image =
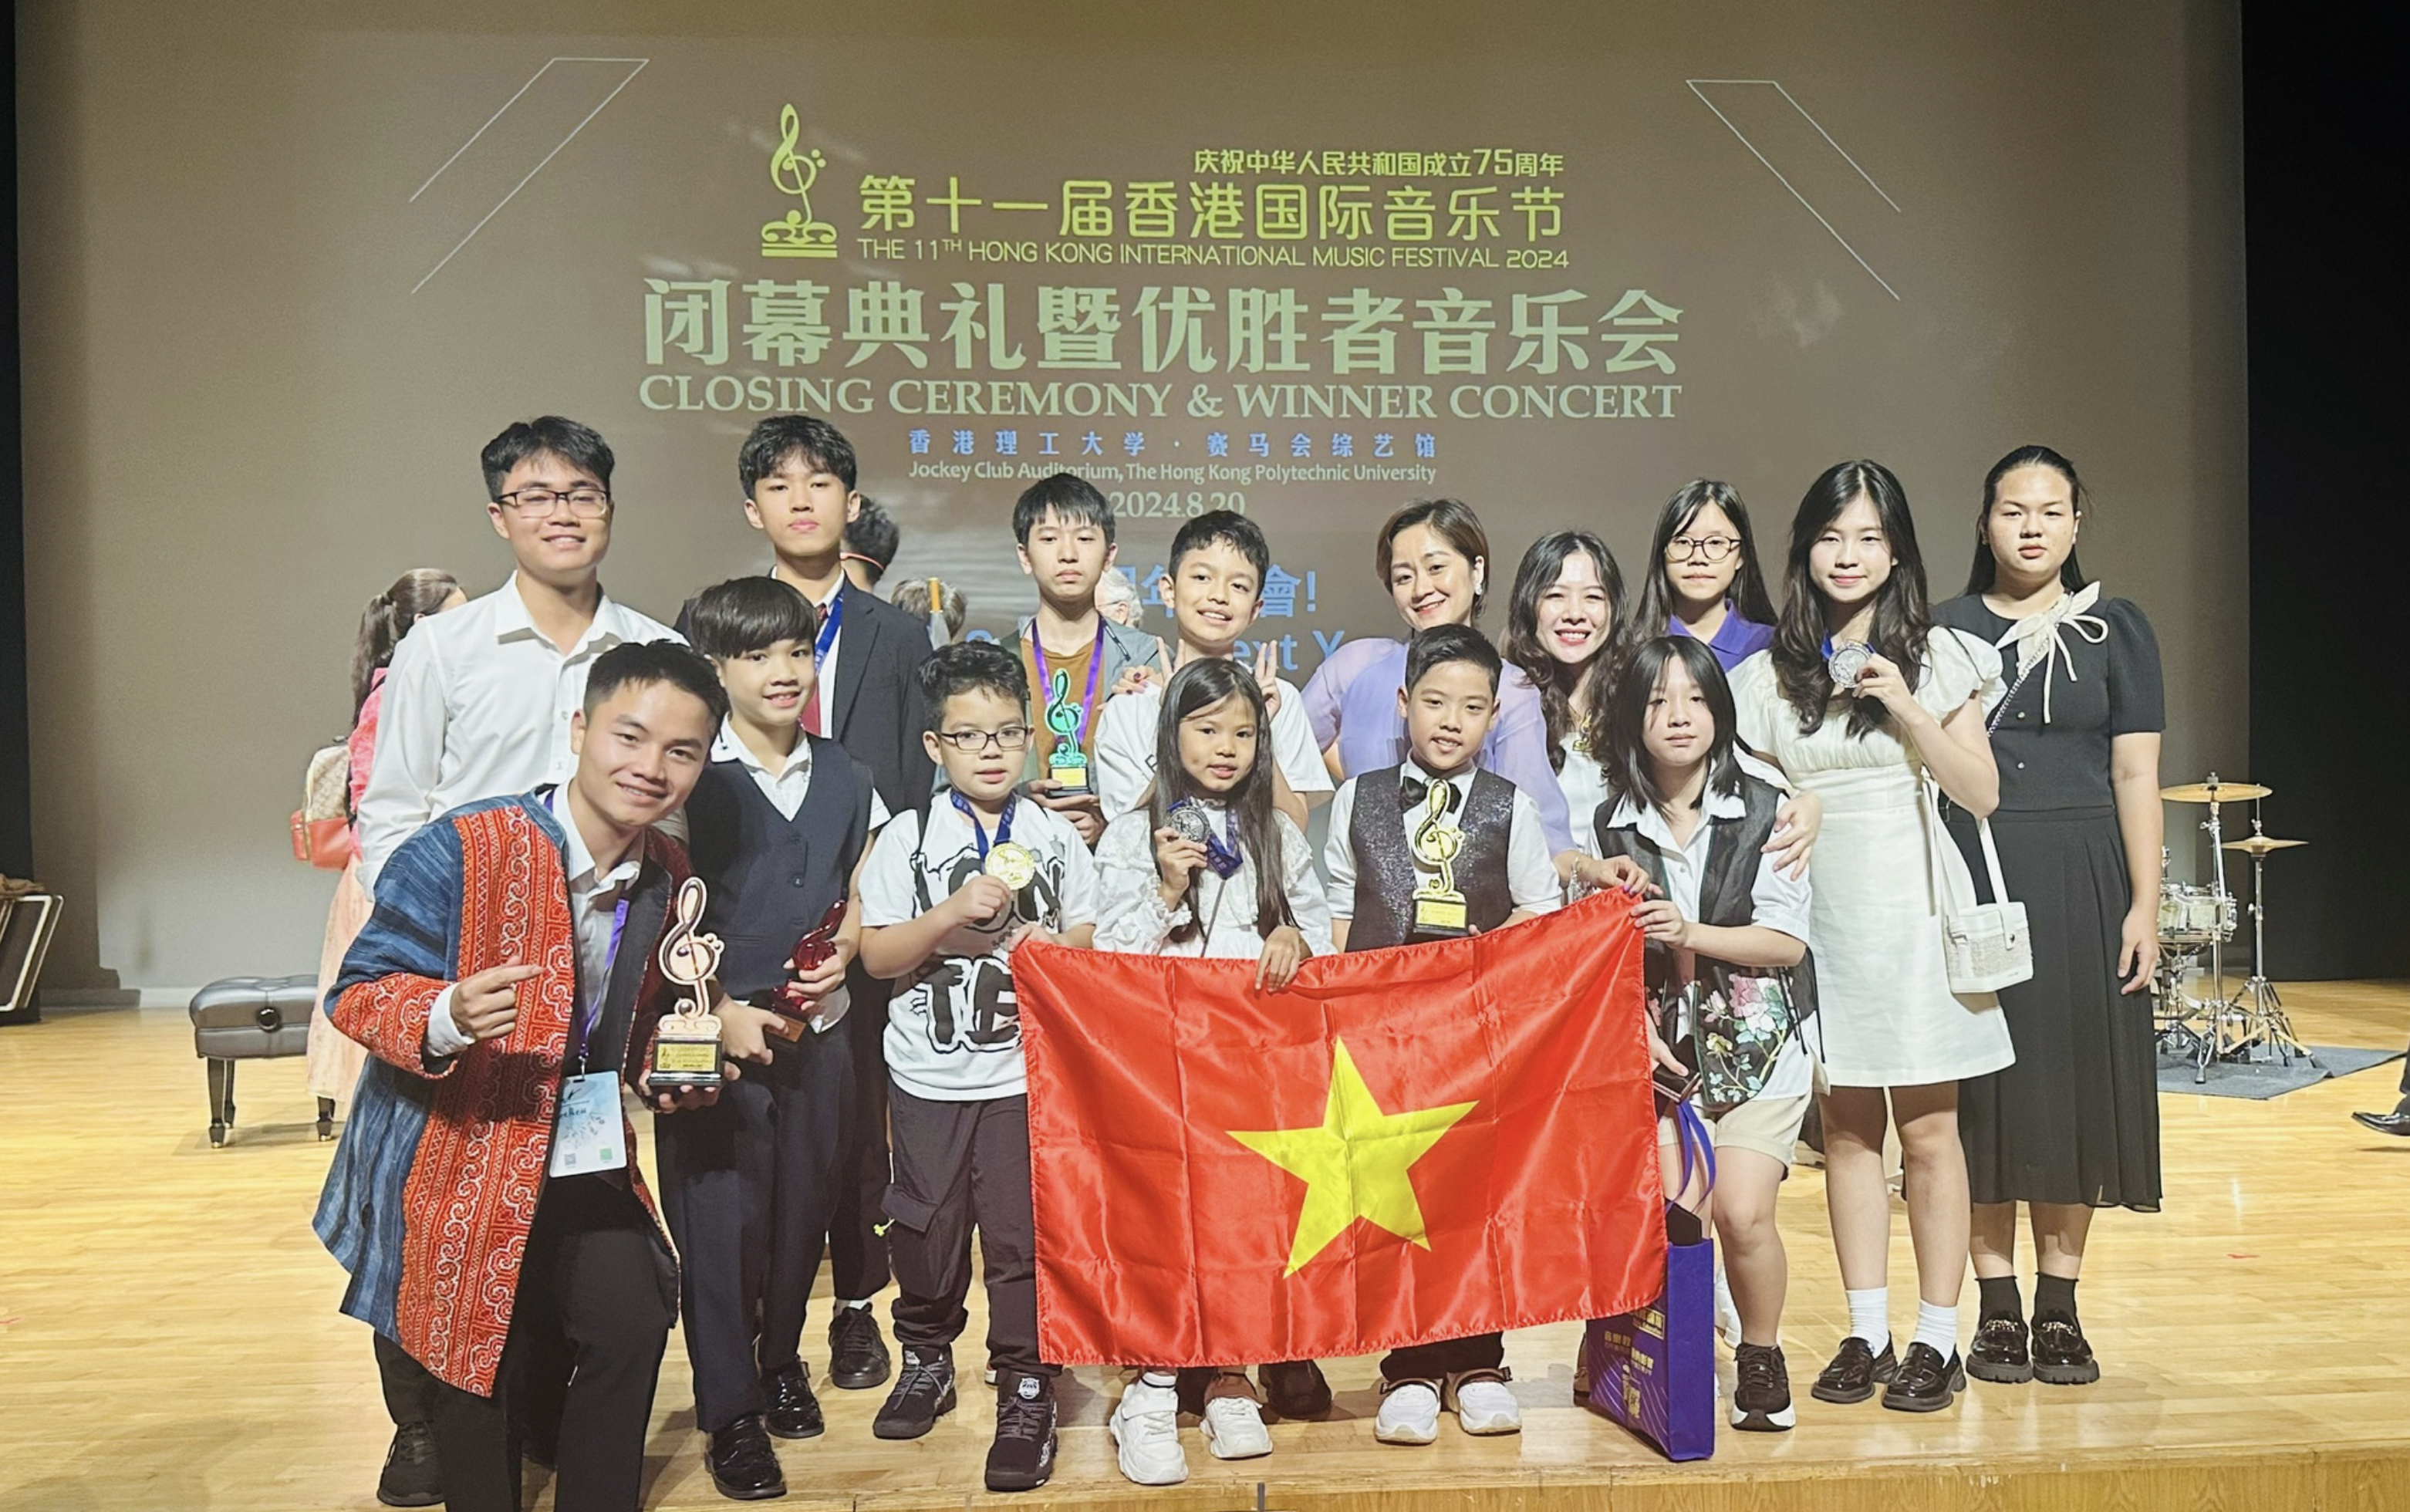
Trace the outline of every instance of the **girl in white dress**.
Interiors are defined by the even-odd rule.
[[[1096,850],[1100,904],[1096,950],[1192,957],[1254,959],[1260,989],[1285,989],[1304,959],[1333,952],[1331,916],[1305,836],[1292,820],[1273,807],[1274,772],[1270,722],[1259,683],[1247,666],[1233,660],[1199,659],[1179,668],[1166,687],[1158,729],[1154,783],[1146,806],[1118,817],[1105,828]],[[1126,1388],[1109,1422],[1123,1474],[1138,1484],[1177,1484],[1187,1473],[1176,1429],[1183,1386],[1202,1392],[1199,1427],[1210,1453],[1223,1460],[1258,1457],[1271,1450],[1256,1390],[1241,1365],[1179,1373],[1148,1368]],[[1316,1370],[1309,1361],[1265,1367],[1299,1374]]]
[[[1948,1407],[1965,1382],[1957,1349],[1956,1309],[1968,1259],[1967,1176],[1955,1112],[1959,1079],[1996,1070],[2014,1059],[2009,1031],[1993,995],[1957,996],[1949,989],[1937,897],[1952,868],[1964,875],[1956,847],[1928,843],[1926,779],[1975,816],[1996,807],[1998,784],[1982,710],[2002,692],[1998,653],[1978,638],[1934,625],[1907,499],[1895,476],[1880,463],[1855,460],[1831,468],[1807,491],[1793,523],[1786,572],[1787,601],[1773,647],[1743,662],[1732,678],[1741,739],[1825,802],[1810,916],[1826,1087],[1822,1098],[1829,1214],[1851,1316],[1851,1332],[1812,1388],[1819,1400],[1859,1403],[1885,1385],[1885,1406],[1917,1412]],[[1919,1327],[1904,1356],[1894,1356],[1888,1323],[1889,1198],[1881,1153],[1887,1114],[1898,1128],[1919,1282]],[[1837,663],[1850,686],[1835,687]]]

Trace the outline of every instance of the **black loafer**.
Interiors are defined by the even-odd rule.
[[[1321,1418],[1331,1410],[1333,1398],[1328,1384],[1315,1361],[1306,1360],[1264,1364],[1258,1373],[1268,1403],[1278,1417],[1286,1419]]]
[[[1966,1388],[1966,1373],[1955,1350],[1946,1361],[1933,1346],[1921,1343],[1911,1343],[1883,1397],[1883,1406],[1892,1410],[1924,1413],[1942,1410],[1952,1405],[1956,1393]]]
[[[763,1387],[770,1404],[763,1419],[767,1432],[780,1439],[798,1440],[820,1436],[824,1431],[823,1414],[799,1360],[764,1376]]]
[[[705,1463],[716,1488],[723,1497],[739,1501],[770,1499],[783,1496],[787,1490],[778,1462],[761,1417],[749,1415],[711,1434]]]
[[[853,1390],[874,1388],[889,1380],[892,1365],[888,1348],[870,1308],[836,1307],[829,1328],[830,1359],[829,1382],[841,1389]]]
[[[2032,1379],[2035,1373],[2028,1350],[2028,1330],[2023,1319],[2011,1316],[1997,1316],[1982,1319],[1965,1360],[1965,1369],[1971,1377],[1996,1384],[2020,1384]]]
[[[2098,1382],[2101,1371],[2079,1325],[2072,1320],[2054,1316],[2037,1319],[2033,1327],[2032,1372],[2034,1378],[2050,1385],[2083,1385]]]
[[[1846,1337],[1837,1354],[1820,1374],[1811,1388],[1811,1395],[1819,1401],[1843,1404],[1861,1403],[1872,1397],[1878,1385],[1887,1385],[1895,1378],[1899,1363],[1888,1340],[1880,1355],[1875,1354],[1866,1341],[1853,1335]]]
[[[2352,1117],[2365,1127],[2377,1132],[2401,1137],[2410,1137],[2410,1108],[2402,1108],[2387,1113],[2354,1112]]]
[[[445,1498],[430,1424],[416,1421],[397,1427],[375,1494],[380,1504],[396,1507],[423,1507],[442,1505]]]

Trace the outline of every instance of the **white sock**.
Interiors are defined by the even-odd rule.
[[[1957,1306],[1942,1306],[1919,1300],[1918,1323],[1912,1342],[1929,1345],[1947,1360],[1957,1350]]]
[[[1149,1369],[1141,1372],[1140,1378],[1140,1384],[1150,1387],[1161,1388],[1176,1388],[1177,1378],[1173,1372]]]
[[[837,1305],[842,1308],[860,1310],[866,1310],[872,1308],[875,1299],[864,1299],[860,1300],[841,1300]]]
[[[1873,1353],[1879,1356],[1891,1345],[1888,1322],[1888,1286],[1870,1288],[1844,1290],[1851,1317],[1851,1335],[1864,1340]]]

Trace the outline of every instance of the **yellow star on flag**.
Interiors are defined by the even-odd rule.
[[[1469,1102],[1392,1114],[1383,1112],[1342,1041],[1335,1040],[1325,1118],[1319,1127],[1267,1131],[1228,1131],[1235,1141],[1308,1184],[1285,1274],[1295,1274],[1360,1217],[1422,1248],[1430,1249],[1421,1210],[1408,1170],[1477,1104]]]

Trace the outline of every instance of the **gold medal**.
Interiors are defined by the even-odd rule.
[[[1015,842],[1006,841],[995,845],[988,851],[984,863],[984,873],[1000,880],[1016,893],[1028,886],[1035,879],[1038,867],[1033,851]]]

